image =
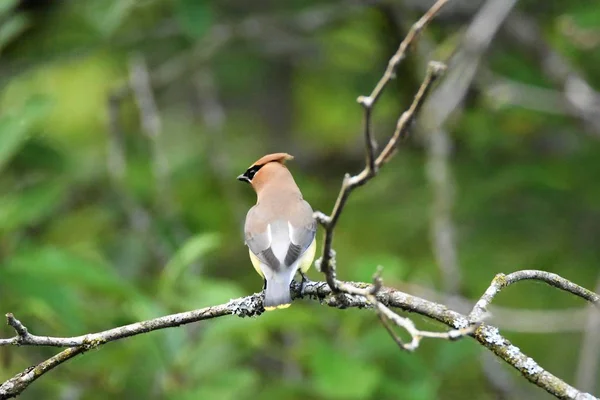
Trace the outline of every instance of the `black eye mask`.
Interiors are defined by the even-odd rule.
[[[254,177],[254,176],[262,166],[263,165],[253,165],[252,167],[248,168],[244,174],[240,175],[237,179],[241,181],[244,181],[250,183]]]

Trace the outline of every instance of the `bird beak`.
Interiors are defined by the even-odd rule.
[[[247,182],[249,183],[250,181],[247,176],[244,175],[244,174],[240,174],[242,175],[239,175],[236,179],[243,182]]]

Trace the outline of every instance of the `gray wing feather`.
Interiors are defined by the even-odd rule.
[[[284,261],[287,266],[292,264],[308,249],[315,237],[316,233],[317,225],[316,221],[312,217],[312,209],[308,203],[304,201],[303,204],[304,208],[308,211],[306,220],[303,221],[306,225],[297,227],[290,225],[290,238],[291,242]]]
[[[281,267],[281,261],[275,253],[279,254],[285,266],[290,266],[306,251],[314,239],[317,227],[316,221],[312,217],[312,210],[307,202],[304,201],[302,205],[306,210],[306,218],[301,222],[305,225],[298,226],[294,226],[286,221],[280,220],[272,222],[267,230],[261,233],[256,233],[250,234],[246,228],[245,233],[245,241],[250,250],[264,263],[277,270]],[[253,217],[257,217],[260,212],[253,207],[248,213],[248,217],[254,213]]]
[[[279,262],[270,248],[271,246],[271,238],[267,231],[256,233],[251,233],[248,225],[248,221],[253,220],[260,219],[260,213],[254,206],[250,209],[247,215],[245,230],[245,243],[253,253],[258,257],[260,261],[266,264],[272,265],[277,268],[279,266]]]
[[[285,265],[292,265],[300,256],[302,252],[302,250],[301,246],[291,243],[288,249],[284,262]]]
[[[247,231],[245,235],[245,240],[247,245],[252,252],[259,258],[259,260],[275,269],[278,269],[280,264],[271,247],[271,242],[269,236],[267,232],[256,234],[250,235]]]

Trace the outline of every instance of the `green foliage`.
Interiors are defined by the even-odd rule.
[[[210,27],[213,20],[214,19],[212,5],[208,0],[177,0],[174,12],[179,23],[184,33],[192,39],[196,40],[204,36]]]
[[[20,110],[12,110],[5,114],[0,116],[0,172],[4,166],[12,158],[27,139],[33,124],[41,119],[48,111],[48,99],[35,96],[29,98]]]
[[[28,19],[20,15],[19,15],[9,18],[7,22],[0,26],[0,53],[3,48],[9,44],[9,43],[26,29],[28,25]],[[2,16],[2,10],[0,10],[0,19]]]
[[[136,0],[125,0],[117,2],[109,2],[101,0],[91,0],[82,3],[83,9],[82,13],[88,23],[92,26],[103,36],[108,37],[114,33],[124,21],[128,15],[133,9],[136,3]]]
[[[314,353],[312,353],[309,362],[310,369],[313,375],[315,392],[322,397],[332,399],[359,399],[370,398],[375,392],[381,377],[376,365],[349,355],[344,351],[339,350],[327,343],[315,343],[312,347]],[[340,382],[345,383],[340,386]]]
[[[185,273],[190,264],[206,256],[208,252],[217,248],[218,242],[217,238],[213,235],[199,234],[188,239],[173,256],[171,260],[167,263],[162,272],[162,277],[160,278],[161,290],[168,291],[173,290],[173,286],[177,280],[180,280]]]
[[[24,190],[21,192],[9,194],[0,198],[0,232],[8,233],[17,228],[24,226],[30,226],[39,222],[48,216],[48,212],[58,207],[62,199],[65,188],[64,184],[57,182],[42,183],[35,187]]]

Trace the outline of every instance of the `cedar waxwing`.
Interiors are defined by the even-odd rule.
[[[266,310],[288,307],[291,303],[290,285],[296,272],[300,271],[303,281],[307,280],[304,274],[309,270],[315,255],[316,245],[316,224],[311,206],[304,200],[300,191],[284,162],[294,157],[286,153],[276,153],[264,156],[253,164],[241,175],[237,179],[251,184],[257,195],[257,203],[248,211],[245,222],[245,242],[249,249],[250,258],[255,269],[264,280],[264,306]]]

